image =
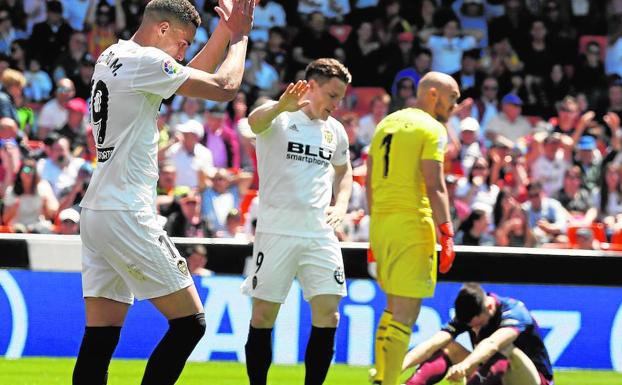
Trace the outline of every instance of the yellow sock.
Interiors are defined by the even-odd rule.
[[[382,384],[385,385],[400,385],[399,381],[402,367],[403,360],[408,349],[410,337],[412,331],[410,327],[394,320],[391,320],[386,331],[384,342],[385,354],[384,376]]]
[[[384,345],[385,338],[386,332],[388,325],[392,318],[392,313],[385,309],[380,319],[378,327],[376,331],[376,335],[374,351],[375,357],[375,364],[376,374],[374,380],[382,382],[384,375],[385,360]]]

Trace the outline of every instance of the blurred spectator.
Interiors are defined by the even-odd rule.
[[[508,219],[500,224],[496,229],[494,234],[496,246],[519,247],[536,247],[536,240],[531,230],[528,226],[525,212],[519,207],[513,207],[510,211]]]
[[[2,89],[0,92],[0,118],[4,117],[8,117],[16,121],[18,120],[17,109],[15,102],[15,96],[21,97],[23,89],[26,84],[26,80],[21,72],[11,69],[6,69],[2,74]]]
[[[615,112],[618,116],[622,118],[622,79],[616,79],[611,82],[608,88],[606,98],[599,108],[599,115],[603,115],[608,112]]]
[[[269,30],[269,35],[267,43],[267,55],[266,62],[276,69],[279,76],[280,81],[284,81],[285,74],[289,59],[289,53],[286,47],[286,35],[285,30],[279,27],[274,27]]]
[[[26,71],[29,57],[28,46],[28,41],[23,39],[17,39],[12,42],[10,50],[10,67],[19,71],[22,72]]]
[[[361,118],[359,123],[358,140],[366,146],[370,144],[372,138],[376,127],[381,120],[387,115],[391,99],[389,95],[383,94],[374,97],[371,101],[371,112]]]
[[[398,72],[408,67],[413,61],[413,53],[419,49],[418,44],[415,44],[415,35],[411,32],[403,32],[398,35],[396,40],[382,47],[380,54],[383,59],[381,66],[377,69],[382,80],[383,87],[387,88],[391,87],[392,95],[395,90],[394,80]],[[429,68],[430,63],[426,66]],[[417,49],[413,48],[417,45]]]
[[[27,16],[25,8],[24,0],[7,0],[2,2],[2,8],[8,12],[13,27],[18,30],[22,33],[26,34],[26,22]]]
[[[389,113],[405,108],[410,104],[413,99],[416,99],[416,92],[414,84],[411,78],[406,77],[401,79],[397,83],[397,89],[396,94],[392,95],[391,100],[389,107]]]
[[[519,51],[521,59],[525,64],[524,70],[526,74],[538,78],[541,83],[548,76],[554,63],[559,62],[559,56],[555,50],[559,47],[552,46],[547,38],[547,27],[542,19],[534,19],[531,23],[529,29],[530,38],[527,40],[528,42],[523,51]]]
[[[207,261],[208,261],[207,252],[206,248],[202,245],[197,245],[186,249],[188,269],[190,272],[190,274],[202,277],[208,277],[213,275],[215,273],[213,271],[206,269]]]
[[[213,160],[213,165],[218,168],[231,168],[238,169],[240,166],[240,148],[238,139],[236,134],[225,120],[225,113],[221,105],[217,105],[206,111],[206,146],[211,152]]]
[[[456,198],[473,208],[477,206],[486,207],[491,211],[496,201],[499,190],[498,186],[490,183],[490,170],[489,165],[485,158],[478,158],[474,163],[467,177],[460,178],[457,185],[456,192]]]
[[[453,2],[452,7],[459,19],[462,26],[465,30],[475,31],[482,36],[479,43],[479,48],[486,48],[488,45],[488,27],[485,12],[485,0],[459,0]]]
[[[204,220],[200,217],[201,196],[192,191],[179,197],[179,203],[181,207],[180,211],[170,214],[164,227],[168,235],[174,237],[207,237],[212,235],[209,231]]]
[[[482,82],[479,98],[475,99],[471,111],[471,116],[477,120],[478,120],[482,132],[480,134],[484,138],[487,131],[488,124],[491,118],[497,115],[499,110],[499,103],[498,94],[499,86],[496,78],[488,75]]]
[[[419,2],[419,9],[415,12],[414,17],[414,26],[419,34],[429,35],[433,34],[436,30],[435,19],[434,17],[438,6],[438,2],[434,0],[423,0]]]
[[[10,51],[11,43],[16,39],[24,37],[23,33],[21,33],[14,28],[13,28],[11,15],[9,13],[6,9],[0,9],[0,52],[6,55],[10,55]]]
[[[170,127],[174,130],[179,124],[184,124],[190,120],[194,120],[199,122],[202,126],[205,122],[203,116],[204,109],[204,105],[203,101],[197,98],[186,97],[182,97],[179,111],[173,112],[170,119]]]
[[[494,18],[490,21],[488,30],[491,40],[497,41],[508,37],[510,44],[518,51],[521,52],[529,40],[529,33],[533,17],[525,7],[523,0],[504,0],[504,15]]]
[[[63,0],[63,17],[75,31],[82,31],[84,27],[86,18],[90,3],[94,1],[100,1],[98,0]]]
[[[478,140],[479,136],[479,123],[473,117],[467,117],[460,122],[460,137],[459,137],[461,145],[459,158],[461,161],[461,168],[465,174],[469,174],[475,161],[483,156],[483,152],[480,144]]]
[[[448,18],[441,27],[441,36],[420,33],[420,38],[432,52],[432,62],[431,69],[448,74],[452,74],[461,70],[461,60],[463,52],[470,50],[477,47],[477,42],[482,36],[474,31],[464,31],[460,29],[460,25],[458,20],[454,18]]]
[[[41,159],[37,162],[37,172],[40,177],[50,183],[56,197],[60,197],[61,191],[72,188],[76,182],[77,177],[80,169],[84,163],[84,159],[73,157],[70,151],[70,144],[68,139],[64,137],[60,137],[52,143],[50,157]]]
[[[480,246],[494,246],[495,242],[493,237],[489,233],[489,216],[487,212],[481,209],[474,209],[459,227],[456,233],[455,240],[457,245]]]
[[[65,77],[71,78],[79,76],[79,68],[81,60],[88,54],[86,35],[81,31],[74,31],[71,36],[69,42],[69,49],[63,52],[54,64],[53,76],[55,81]]]
[[[567,95],[574,93],[574,87],[569,78],[565,74],[561,63],[554,63],[551,68],[549,73],[542,83],[541,88],[541,95],[538,95],[539,97],[534,98],[535,103],[540,105],[531,111],[537,115],[547,117],[555,113],[555,104],[563,99]]]
[[[456,81],[460,87],[461,93],[461,98],[465,99],[469,97],[476,98],[479,96],[479,91],[485,77],[485,73],[479,69],[479,62],[480,54],[478,49],[476,49],[462,52],[461,67],[460,71],[453,73],[452,76]]]
[[[91,86],[91,80],[93,75],[95,63],[92,57],[88,53],[80,59],[78,70],[78,74],[71,77],[75,87],[75,94],[76,96],[85,100],[90,100]]]
[[[362,154],[365,144],[361,142],[357,135],[359,128],[359,121],[358,116],[354,113],[350,112],[343,115],[340,120],[344,127],[348,137],[349,145],[350,160],[353,168],[359,167],[362,163]]]
[[[518,139],[527,135],[531,132],[532,128],[528,120],[521,115],[522,107],[523,103],[520,97],[514,94],[506,94],[501,101],[501,112],[491,118],[487,125],[486,134],[487,138],[492,141],[505,140],[515,143]]]
[[[135,32],[140,24],[147,3],[143,0],[126,0],[121,2],[123,11],[125,17],[126,25],[124,30],[122,33],[122,38],[126,40],[130,38]],[[206,30],[202,26],[199,28],[197,28],[197,34],[198,36],[201,30],[201,34]],[[195,41],[197,40],[197,36],[195,36]],[[198,47],[202,48],[202,44]],[[199,3],[197,3],[197,9],[198,7]],[[207,32],[204,33],[207,35]],[[207,40],[203,41],[206,42]]]
[[[584,54],[580,56],[580,60],[576,70],[574,81],[577,90],[586,94],[590,104],[595,105],[604,95],[603,91],[606,89],[607,81],[604,64],[601,58],[601,46],[595,42],[591,42],[587,44]],[[619,64],[622,68],[622,55]]]
[[[616,31],[610,34],[609,39],[609,44],[606,51],[605,67],[605,71],[607,75],[616,75],[622,79],[622,23],[619,24]]]
[[[415,91],[419,81],[431,68],[432,58],[432,53],[428,48],[423,48],[412,54],[412,66],[399,71],[395,76],[392,88],[392,94],[397,94],[397,82],[404,78],[410,78],[413,82],[415,89]]]
[[[187,186],[191,188],[196,188],[199,184],[199,171],[207,175],[210,174],[214,164],[211,151],[199,142],[203,138],[204,132],[203,126],[197,120],[190,120],[185,123],[176,126],[177,135],[179,141],[175,142],[169,147],[164,147],[159,150],[161,154],[165,154],[165,157],[170,160],[177,170],[177,175],[176,186]],[[165,158],[160,156],[159,159]]]
[[[115,5],[112,8],[106,1],[102,2],[97,2],[97,0],[89,0],[90,4],[86,19],[85,30],[87,33],[88,49],[90,54],[93,58],[99,58],[100,54],[107,48],[118,41],[117,35],[123,31],[126,25],[126,20],[122,5],[120,0],[114,0]]]
[[[343,62],[345,58],[345,53],[338,40],[328,32],[325,17],[321,12],[314,12],[308,15],[308,27],[300,31],[292,45],[292,49],[293,67],[290,73],[294,73],[299,70],[304,68],[313,60],[323,57],[333,57]]]
[[[44,105],[40,113],[39,118],[37,135],[40,139],[46,137],[49,132],[62,128],[67,123],[68,112],[66,108],[68,102],[75,97],[75,88],[73,82],[67,78],[62,78],[56,84],[55,97]]]
[[[256,4],[254,15],[253,28],[249,36],[253,43],[260,41],[267,42],[269,36],[268,31],[274,27],[286,27],[286,16],[285,11],[282,5],[272,0],[264,0]]]
[[[69,140],[71,151],[75,150],[79,146],[85,147],[87,145],[86,138],[86,122],[85,118],[88,110],[87,104],[82,98],[74,98],[69,101],[66,106],[68,113],[67,123],[60,129],[55,131],[61,136],[65,137]]]
[[[34,102],[40,102],[48,99],[52,90],[52,80],[46,72],[42,70],[39,61],[33,58],[29,60],[28,69],[23,73],[27,81],[27,84],[23,91],[25,97]]]
[[[594,239],[594,234],[591,228],[578,228],[576,234],[576,239],[577,243],[573,247],[577,249],[590,250],[601,250],[600,242]]]
[[[384,13],[381,18],[375,22],[379,28],[378,29],[380,41],[385,45],[392,41],[395,41],[398,35],[403,32],[411,32],[411,27],[408,21],[403,17],[402,8],[400,0],[387,0],[380,2],[379,11]]]
[[[618,218],[622,212],[622,184],[620,180],[620,166],[613,163],[608,163],[603,171],[604,175],[601,181],[599,188],[594,190],[592,196],[592,204],[598,209],[597,220],[605,224],[611,229],[615,229],[619,226],[620,222]]]
[[[81,209],[79,205],[83,197],[87,190],[93,172],[93,168],[90,163],[85,162],[81,165],[76,178],[75,183],[63,189],[58,196],[59,196],[59,212],[67,208],[73,208],[76,210],[80,211]]]
[[[581,186],[582,172],[579,166],[574,165],[566,170],[564,177],[563,188],[553,195],[554,199],[558,200],[569,213],[572,218],[572,221],[588,225],[596,218],[596,209],[592,207],[592,200],[590,192]],[[587,215],[588,211],[594,211]]]
[[[559,201],[544,196],[541,183],[536,181],[529,184],[527,188],[528,194],[528,200],[521,206],[526,213],[529,228],[533,231],[535,237],[538,244],[553,242],[564,242],[567,223],[567,213]]]
[[[51,221],[54,217],[58,209],[59,205],[50,185],[46,180],[41,179],[36,170],[36,162],[32,159],[25,159],[16,175],[14,185],[8,187],[4,199],[5,208],[3,214],[3,223],[10,225],[20,224],[27,227],[28,231],[49,232],[52,225]]]
[[[210,179],[206,180],[206,185],[202,187],[202,199],[201,216],[205,219],[210,230],[213,233],[226,230],[226,221],[228,213],[233,209],[240,209],[240,191],[236,182],[231,174],[225,169],[222,168],[217,170],[214,176]]]
[[[382,61],[381,45],[378,37],[374,30],[371,22],[363,22],[358,27],[349,37],[344,46],[346,58],[346,65],[352,75],[352,86],[378,86],[383,85],[379,76],[378,69]]]
[[[576,144],[576,155],[575,164],[579,166],[582,173],[582,185],[591,190],[597,187],[600,177],[600,173],[602,161],[602,155],[597,151],[596,144],[596,140],[593,136],[583,135]]]
[[[80,214],[76,210],[72,208],[62,210],[59,214],[59,224],[56,233],[64,235],[75,235],[79,234],[79,226]]]
[[[241,224],[241,214],[239,210],[234,208],[230,210],[227,214],[225,224],[225,230],[216,233],[216,237],[221,238],[227,238],[242,241],[248,241],[247,237]]]
[[[451,174],[447,174],[445,177],[445,183],[447,188],[449,203],[450,201],[450,216],[455,228],[459,227],[460,223],[462,223],[470,213],[471,210],[469,206],[460,200],[456,199],[455,195],[456,187],[458,179],[455,175]]]
[[[14,120],[5,116],[4,118],[0,118],[0,198],[4,195],[7,188],[13,185],[16,175],[21,165],[20,157],[21,157],[19,145],[16,139],[17,131],[17,126]]]
[[[45,21],[34,25],[29,41],[30,49],[30,53],[41,63],[43,68],[50,73],[52,66],[59,57],[61,53],[67,49],[70,37],[73,31],[71,27],[63,18],[63,5],[61,1],[51,0],[46,2],[47,8]]]
[[[552,196],[563,187],[564,179],[564,174],[571,164],[572,144],[568,137],[558,133],[542,133],[544,134],[535,136],[527,156],[528,162],[530,166],[532,180],[537,181],[547,196]]]
[[[280,78],[279,74],[276,69],[267,62],[267,56],[266,43],[262,41],[255,41],[252,45],[245,64],[244,79],[245,87],[254,98],[261,96],[273,97],[281,91],[278,86]]]
[[[504,37],[497,40],[491,45],[484,56],[480,61],[482,69],[486,70],[491,76],[496,78],[499,84],[500,95],[510,92],[512,88],[511,80],[512,76],[523,69],[524,64],[512,46],[508,38]]]

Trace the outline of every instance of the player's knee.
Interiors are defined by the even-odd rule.
[[[270,312],[254,311],[251,320],[251,325],[255,328],[264,329],[268,328],[272,328],[276,319]]]
[[[169,321],[169,331],[174,334],[177,338],[187,340],[188,342],[197,343],[202,338],[206,330],[205,313],[200,313],[189,316]]]
[[[315,314],[312,316],[313,326],[326,328],[328,327],[333,328],[337,327],[340,319],[340,315],[338,311],[334,310],[328,310],[324,312],[319,312],[319,314]]]

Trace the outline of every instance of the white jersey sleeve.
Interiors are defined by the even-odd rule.
[[[180,65],[171,57],[159,49],[149,47],[144,49],[134,76],[131,80],[131,86],[134,90],[157,95],[164,99],[171,97],[181,85],[190,75],[191,68]]]
[[[349,141],[345,129],[341,123],[335,119],[330,118],[329,122],[333,125],[337,138],[336,150],[331,160],[331,163],[336,166],[342,166],[346,164],[350,159],[349,150]]]

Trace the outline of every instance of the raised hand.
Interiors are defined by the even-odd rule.
[[[215,10],[218,14],[221,20],[227,27],[230,31],[233,37],[248,36],[252,27],[255,4],[255,0],[219,0],[219,6],[215,7]],[[229,13],[227,8],[232,4]]]
[[[617,131],[620,127],[621,120],[617,113],[613,112],[608,112],[603,118],[604,121],[613,132]]]
[[[310,87],[305,80],[299,80],[296,84],[290,83],[284,93],[280,97],[278,102],[279,110],[282,112],[286,111],[289,112],[294,112],[299,110],[309,104],[311,102],[308,100],[303,100],[304,95],[306,94]]]

